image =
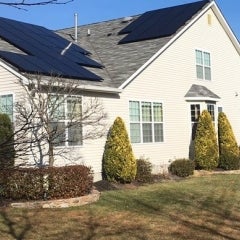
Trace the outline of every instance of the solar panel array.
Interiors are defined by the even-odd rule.
[[[119,44],[123,44],[151,39],[169,36],[173,34],[190,19],[209,2],[209,0],[200,1],[188,4],[156,10],[147,12],[142,15],[119,32],[119,34],[127,34],[123,39],[119,41]]]
[[[0,18],[0,37],[21,50],[24,54],[15,53],[7,51],[0,51],[0,57],[14,66],[23,72],[40,74],[52,76],[52,75],[64,77],[98,81],[103,80],[99,76],[84,68],[84,66],[91,68],[102,68],[103,66],[87,56],[89,52],[74,44],[71,45],[64,54],[61,54],[64,49],[71,43],[52,31],[40,26],[30,24],[4,18]]]

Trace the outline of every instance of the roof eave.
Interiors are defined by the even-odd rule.
[[[100,86],[88,85],[79,85],[78,88],[79,89],[86,91],[95,92],[104,93],[115,94],[119,94],[124,90],[117,88]]]
[[[21,80],[22,80],[23,83],[26,84],[28,83],[28,81],[26,77],[17,71],[7,64],[0,60],[0,66],[2,67],[17,77]]]
[[[185,97],[186,102],[187,101],[196,102],[207,101],[211,102],[209,101],[216,102],[220,101],[220,98],[206,97]]]
[[[224,17],[221,11],[215,2],[212,2],[211,6],[213,11],[218,19],[220,23],[230,39],[236,50],[240,55],[240,45],[238,40],[236,36],[227,22]]]

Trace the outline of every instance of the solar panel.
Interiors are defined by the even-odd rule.
[[[0,57],[12,64],[20,70],[29,73],[37,73],[47,75],[56,75],[64,77],[75,78],[98,81],[103,79],[85,68],[83,67],[85,66],[92,68],[102,68],[102,65],[88,57],[89,52],[78,46],[73,43],[63,56],[61,53],[70,43],[70,42],[51,31],[43,27],[8,19],[0,18],[0,36],[7,41],[25,53],[26,54],[20,54],[2,51],[0,51]]]
[[[169,36],[173,34],[190,19],[210,1],[208,0],[187,4],[161,9],[147,12],[142,15],[119,32],[119,34],[129,34],[119,41],[119,44],[123,44],[127,43],[140,41],[162,37]]]
[[[80,75],[83,79],[88,80],[97,80],[97,81],[101,80],[101,78],[95,74],[87,70],[81,66],[75,67],[77,66],[70,66],[65,63],[67,62],[60,62],[56,60],[50,64],[34,56],[27,55],[23,55],[15,53],[0,51],[0,56],[5,60],[11,62],[12,65],[16,67],[21,71],[25,71],[29,73],[36,74],[42,74],[50,76],[58,76],[75,78],[77,79]]]

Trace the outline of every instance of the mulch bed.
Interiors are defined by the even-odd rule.
[[[157,175],[153,175],[153,178],[151,182],[145,183],[134,181],[130,183],[126,183],[124,184],[120,183],[110,182],[106,180],[102,180],[94,183],[94,186],[97,190],[101,192],[106,191],[116,190],[127,189],[134,189],[144,185],[153,183],[162,182],[168,180],[180,180],[181,178],[169,174],[165,175],[159,174],[155,174]]]

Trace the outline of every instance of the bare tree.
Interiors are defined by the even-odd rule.
[[[84,140],[91,139],[95,139],[101,137],[106,134],[106,123],[105,125],[106,115],[102,104],[98,98],[88,97],[82,97],[82,93],[77,80],[68,80],[56,77],[52,77],[47,80],[43,80],[41,76],[36,76],[33,78],[28,78],[29,83],[21,83],[24,90],[23,98],[18,101],[15,107],[16,122],[15,123],[15,148],[17,157],[24,157],[28,155],[33,156],[36,164],[40,166],[47,162],[48,166],[53,166],[55,160],[57,156],[67,158],[69,152],[72,146],[80,146]]]
[[[4,1],[0,1],[0,5],[4,5],[14,7],[19,9],[23,9],[23,7],[28,7],[32,6],[45,5],[53,4],[57,5],[61,4],[65,4],[75,1],[73,0],[15,0],[17,1],[13,0],[11,1],[8,0]]]

